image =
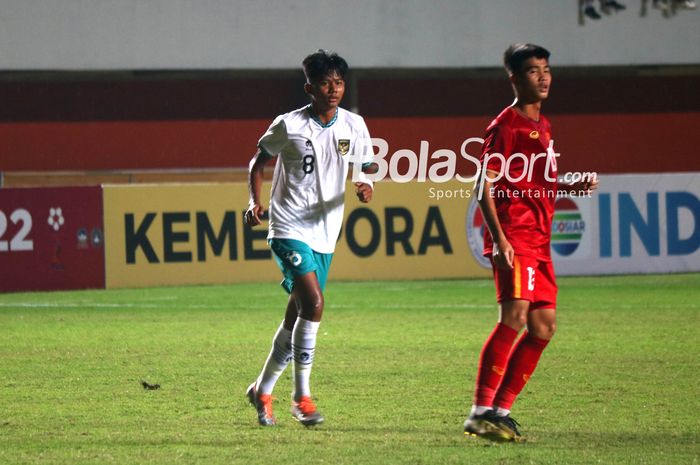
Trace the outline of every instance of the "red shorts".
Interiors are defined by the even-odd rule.
[[[530,310],[545,308],[556,309],[557,288],[554,270],[552,262],[540,261],[534,258],[516,255],[513,264],[513,269],[501,269],[496,267],[492,258],[491,260],[495,283],[498,302],[513,300],[526,300],[531,302]]]

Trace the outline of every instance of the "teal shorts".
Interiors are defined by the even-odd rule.
[[[313,271],[315,271],[321,290],[324,291],[333,254],[324,254],[315,252],[304,242],[292,239],[270,239],[269,242],[271,248],[276,262],[281,270],[284,277],[281,283],[282,287],[290,294],[294,287],[295,277],[301,276]]]

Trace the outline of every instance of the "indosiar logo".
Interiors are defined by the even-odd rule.
[[[586,224],[576,203],[572,200],[568,198],[561,198],[556,201],[555,206],[555,211],[552,226],[551,246],[554,251],[561,256],[568,256],[574,253],[578,248],[586,228]]]

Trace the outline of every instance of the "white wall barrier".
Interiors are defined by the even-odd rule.
[[[306,0],[300,3],[281,0],[252,1],[230,0],[129,0],[107,1],[65,0],[0,0],[2,15],[0,66],[3,70],[238,69],[299,69],[302,57],[320,47],[338,50],[354,68],[479,67],[500,67],[502,53],[507,45],[514,42],[533,41],[552,48],[555,65],[623,65],[694,64],[700,61],[698,11],[680,11],[670,19],[659,10],[648,8],[645,15],[639,9],[640,2],[628,3],[628,10],[599,21],[590,21],[579,27],[577,1],[517,0],[460,0],[407,1],[399,0]]]

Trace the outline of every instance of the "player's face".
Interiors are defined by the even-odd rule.
[[[549,65],[547,59],[533,57],[525,61],[522,71],[515,77],[514,83],[518,91],[519,98],[529,102],[535,102],[547,99],[552,79]]]
[[[311,97],[317,111],[324,112],[337,108],[343,98],[345,89],[345,83],[343,78],[334,71],[320,80],[306,85],[306,91]]]

